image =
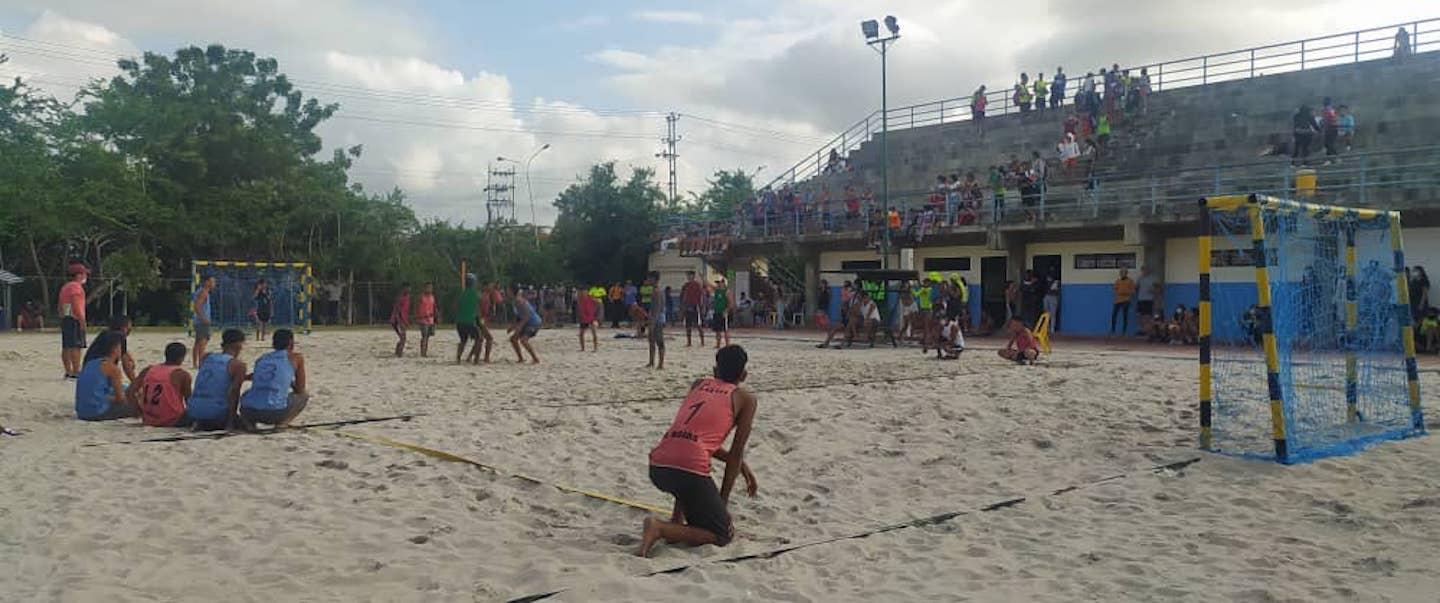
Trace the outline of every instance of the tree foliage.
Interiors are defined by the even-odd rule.
[[[142,300],[184,300],[173,284],[187,280],[192,259],[310,261],[321,278],[420,283],[433,280],[443,296],[455,289],[462,264],[485,281],[533,283],[595,283],[639,279],[645,272],[654,234],[669,216],[698,211],[726,214],[753,191],[753,181],[742,171],[718,171],[707,190],[679,208],[669,208],[651,170],[638,169],[622,179],[611,162],[597,165],[553,201],[560,213],[552,233],[541,236],[529,225],[505,224],[475,229],[440,221],[419,221],[401,189],[375,195],[349,179],[348,171],[364,148],[327,149],[316,130],[340,108],[302,93],[273,60],[249,51],[213,46],[181,48],[170,56],[148,53],[138,60],[120,60],[118,75],[84,88],[71,103],[47,97],[17,81],[0,87],[0,261],[0,267],[38,277],[38,297],[48,307],[68,259],[82,259],[96,271],[90,296],[100,297],[118,280],[127,294]],[[179,309],[151,308],[144,313],[153,317],[181,315]]]

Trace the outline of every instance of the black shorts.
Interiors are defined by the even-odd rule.
[[[653,321],[649,324],[648,337],[648,341],[661,350],[665,349],[664,329],[665,323],[657,321]]]
[[[480,334],[478,325],[472,324],[457,323],[456,329],[462,345],[472,339],[480,340]]]
[[[701,324],[700,311],[698,307],[687,307],[684,311],[684,319],[686,330],[693,328],[701,328]]]
[[[1154,304],[1153,300],[1139,300],[1136,305],[1138,316],[1150,316],[1153,314]]]
[[[264,309],[262,310],[257,310],[255,317],[256,316],[257,321],[262,322],[269,322],[272,318],[269,309]]]
[[[84,329],[82,329],[78,320],[72,317],[61,317],[61,327],[62,349],[82,349],[87,347],[86,336]]]
[[[718,334],[728,330],[728,316],[721,314],[717,314],[710,322],[711,329]]]
[[[658,489],[675,496],[678,508],[684,516],[686,525],[712,532],[716,537],[716,546],[726,546],[734,536],[731,519],[718,489],[711,478],[681,470],[667,467],[650,466],[649,475],[652,482]]]
[[[518,334],[523,338],[529,339],[537,335],[540,328],[538,325],[528,323],[519,328]]]
[[[240,416],[251,423],[261,423],[274,425],[284,420],[286,416],[293,413],[297,414],[305,409],[308,403],[308,395],[300,395],[292,393],[288,395],[286,408],[277,409],[259,409],[240,406],[239,411]]]

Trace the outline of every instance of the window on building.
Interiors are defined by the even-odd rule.
[[[1252,249],[1212,249],[1211,254],[1211,268],[1234,267],[1253,267],[1254,263]],[[1268,251],[1267,258],[1269,265],[1276,266],[1277,252],[1273,248]]]
[[[1075,254],[1074,259],[1074,269],[1118,269],[1122,268],[1133,269],[1137,267],[1136,253],[1101,253],[1099,254]]]
[[[971,257],[934,257],[932,258],[925,258],[923,262],[923,268],[925,272],[936,271],[969,271],[971,268]]]
[[[882,268],[880,260],[854,260],[852,261],[841,261],[841,271],[878,270]]]

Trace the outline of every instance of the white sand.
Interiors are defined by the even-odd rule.
[[[761,482],[760,498],[733,503],[738,539],[726,549],[658,546],[651,560],[632,556],[643,512],[408,452],[315,432],[85,448],[81,445],[171,435],[130,421],[92,425],[73,420],[73,385],[59,379],[57,334],[0,336],[0,422],[26,432],[20,438],[0,438],[0,601],[492,601],[566,588],[556,601],[780,600],[799,601],[954,600],[1435,601],[1440,582],[1440,437],[1382,444],[1360,455],[1289,467],[1196,452],[1194,362],[1099,351],[1058,351],[1047,366],[1016,368],[983,351],[946,363],[922,359],[918,350],[821,351],[807,342],[736,338],[751,351],[751,386],[763,392],[749,459]],[[437,336],[438,359],[389,358],[394,339],[380,330],[318,333],[301,339],[315,395],[302,423],[418,412],[422,419],[343,428],[426,445],[559,483],[666,506],[670,502],[647,482],[646,457],[689,382],[712,366],[710,350],[687,350],[672,328],[668,370],[646,372],[644,342],[603,339],[600,354],[576,352],[573,329],[545,330],[537,341],[545,366],[520,366],[501,348],[492,367],[452,367],[453,333]],[[949,511],[969,511],[1018,495],[1033,495],[1126,472],[1129,476],[1062,495],[1037,497],[1013,507],[733,564],[702,563]],[[176,334],[145,332],[130,342],[143,366]],[[764,392],[798,385],[925,376],[937,378]],[[666,401],[555,409],[541,405],[626,400],[667,395]],[[1204,460],[1178,472],[1148,472],[1144,467],[1199,456]],[[639,574],[698,562],[689,572],[650,577]],[[1440,396],[1440,378],[1425,372],[1422,390]],[[1191,349],[1151,348],[1174,356]]]

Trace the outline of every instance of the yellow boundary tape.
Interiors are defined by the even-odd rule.
[[[510,477],[537,484],[550,486],[562,491],[582,495],[590,498],[662,515],[668,514],[670,510],[654,505],[613,496],[590,490],[552,483],[527,475],[509,471],[455,454],[380,436],[366,435],[351,432],[337,431],[326,431],[332,435],[415,452],[442,460],[470,465],[500,475]]]

